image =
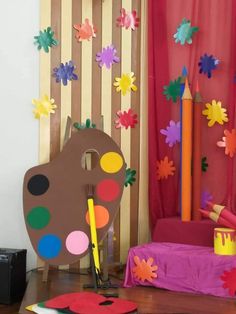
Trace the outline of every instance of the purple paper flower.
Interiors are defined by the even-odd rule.
[[[204,209],[207,207],[207,202],[211,202],[213,200],[213,196],[208,192],[207,191],[203,191],[201,195],[201,208]]]
[[[169,123],[169,126],[166,127],[166,129],[162,129],[161,128],[160,133],[166,136],[166,140],[164,141],[170,146],[168,147],[172,147],[178,142],[180,142],[180,122],[179,120],[176,124],[172,119]]]
[[[54,77],[56,78],[56,82],[58,82],[58,84],[61,80],[64,86],[68,85],[67,84],[67,81],[78,80],[78,76],[74,73],[75,67],[72,61],[70,61],[63,64],[62,62],[58,68],[54,68],[53,71],[54,71],[53,76]]]
[[[214,70],[216,69],[218,64],[219,64],[219,60],[214,57],[211,55],[204,54],[204,55],[200,57],[200,60],[198,64],[199,66],[199,73],[202,73],[208,76],[208,78],[211,78],[212,74],[211,75],[212,70]]]
[[[110,69],[113,63],[117,63],[121,60],[120,59],[117,55],[116,57],[117,51],[113,45],[111,45],[104,48],[103,47],[102,51],[97,53],[96,56],[96,60],[101,68],[104,64],[108,70],[109,69]]]

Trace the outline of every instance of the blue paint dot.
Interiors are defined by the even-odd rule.
[[[38,246],[38,251],[40,256],[46,259],[54,258],[57,257],[61,250],[62,246],[62,244],[60,238],[52,234],[46,234],[48,235],[44,235],[39,241]]]

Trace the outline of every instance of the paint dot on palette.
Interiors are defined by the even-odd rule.
[[[96,228],[102,228],[108,224],[109,220],[109,211],[104,207],[100,205],[96,205],[94,206],[95,218],[96,224]],[[90,224],[89,213],[87,210],[86,217],[86,221],[89,225]]]
[[[29,192],[34,195],[36,196],[44,194],[48,189],[49,187],[49,182],[48,178],[44,175],[38,174],[39,175],[35,175],[29,179],[27,187]]]
[[[39,255],[45,259],[49,259],[54,258],[58,256],[62,248],[62,245],[61,240],[58,236],[51,234],[46,234],[48,235],[44,235],[39,241],[38,245],[38,249]]]
[[[110,179],[104,179],[97,184],[96,189],[96,193],[99,199],[106,202],[110,202],[113,201],[119,196],[120,192],[120,187],[118,183],[114,180]]]
[[[31,210],[28,214],[26,220],[30,227],[34,229],[41,229],[47,226],[50,221],[51,216],[49,210],[45,207],[39,206],[31,209]]]
[[[67,236],[66,243],[66,247],[67,249],[70,253],[75,255],[79,255],[83,253],[87,250],[89,245],[89,241],[88,237],[84,232],[80,231],[73,231]]]
[[[119,171],[122,168],[123,164],[123,160],[121,156],[118,153],[114,152],[108,152],[103,155],[100,160],[100,165],[103,171],[107,172],[108,173],[115,173]]]

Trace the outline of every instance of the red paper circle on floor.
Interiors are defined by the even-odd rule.
[[[110,179],[104,179],[98,183],[96,189],[96,193],[99,199],[106,202],[110,202],[115,200],[119,195],[120,191],[120,187],[118,183],[114,180]]]

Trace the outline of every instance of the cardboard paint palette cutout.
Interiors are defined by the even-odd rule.
[[[46,164],[37,166],[28,170],[24,178],[23,197],[25,222],[30,239],[36,253],[47,263],[53,265],[62,265],[74,263],[87,254],[90,240],[90,231],[87,201],[87,189],[88,185],[93,185],[94,189],[94,206],[96,222],[98,242],[103,239],[115,217],[119,206],[123,191],[125,179],[125,163],[123,155],[120,149],[117,145],[108,135],[101,131],[96,129],[84,129],[73,134],[61,153],[53,160]],[[84,162],[86,154],[91,154],[92,151],[91,170],[87,170]]]

